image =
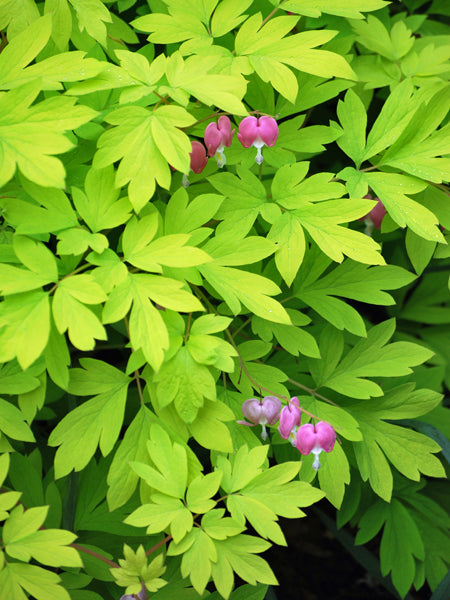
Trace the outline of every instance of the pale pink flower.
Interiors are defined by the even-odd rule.
[[[326,422],[320,421],[314,425],[310,423],[303,425],[297,430],[296,439],[296,447],[302,455],[307,455],[311,453],[315,455],[315,459],[312,466],[316,471],[320,467],[319,454],[323,451],[332,452],[336,438],[336,433],[332,426]]]
[[[273,396],[266,396],[262,400],[254,398],[244,401],[241,408],[243,415],[251,422],[243,421],[238,421],[239,424],[250,426],[262,425],[262,431],[261,436],[264,441],[268,436],[266,429],[266,424],[272,425],[277,422],[281,408],[281,403],[279,399]]]

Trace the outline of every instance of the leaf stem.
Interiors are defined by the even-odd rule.
[[[326,402],[334,406],[339,407],[339,405],[322,395],[318,393],[313,389],[290,378],[288,378],[288,381],[294,385],[304,390],[310,394],[325,401]]]
[[[284,2],[281,2],[278,6],[273,9],[269,14],[262,22],[260,27],[258,31],[274,16]]]
[[[164,539],[159,542],[152,547],[146,552],[146,556],[148,556],[154,552],[158,549],[164,544],[172,539],[172,535],[167,535]]]
[[[109,565],[113,568],[119,568],[119,565],[113,561],[112,561],[104,556],[79,544],[71,543],[73,544],[69,544],[69,546],[77,550],[86,554],[88,554]]]

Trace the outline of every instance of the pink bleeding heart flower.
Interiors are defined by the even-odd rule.
[[[243,421],[236,421],[240,424],[252,427],[258,425],[262,425],[261,439],[266,440],[268,436],[266,428],[266,424],[272,425],[277,422],[281,408],[281,403],[279,399],[273,396],[266,396],[262,400],[254,398],[244,401],[241,408],[243,415],[251,422]]]
[[[294,447],[296,443],[296,436],[295,438],[296,429],[301,423],[301,410],[299,406],[299,401],[297,397],[292,397],[289,402],[281,411],[279,421],[279,427],[278,427],[281,437],[285,439],[289,439]]]
[[[267,116],[262,116],[258,118],[250,116],[243,119],[239,125],[239,132],[237,136],[242,145],[246,148],[253,146],[257,149],[257,154],[255,160],[257,164],[262,164],[263,160],[261,149],[264,145],[273,146],[276,142],[279,132],[277,123],[274,118]]]
[[[377,204],[373,207],[371,211],[361,218],[366,224],[366,228],[365,233],[370,235],[373,228],[374,227],[380,231],[383,219],[387,212],[382,202],[377,198],[374,199],[377,200]],[[370,193],[363,197],[369,199],[373,199]]]
[[[190,153],[190,170],[197,174],[200,174],[206,166],[208,159],[206,155],[206,150],[202,143],[197,141],[192,141],[191,144],[192,149]],[[182,183],[183,187],[188,187],[189,185],[188,175],[184,174],[182,179]]]
[[[215,156],[218,164],[219,168],[223,167],[226,163],[226,158],[224,152],[225,147],[230,147],[235,130],[236,129],[231,130],[231,124],[230,119],[226,116],[221,116],[218,121],[218,123],[213,122],[208,125],[205,130],[204,139],[210,157]]]
[[[336,438],[336,433],[332,426],[326,422],[320,421],[314,425],[310,423],[303,425],[297,430],[296,439],[296,447],[302,455],[314,454],[315,458],[312,466],[316,471],[320,467],[319,454],[323,451],[332,452]]]

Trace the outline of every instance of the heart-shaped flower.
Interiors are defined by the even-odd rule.
[[[336,433],[332,426],[326,422],[320,421],[314,425],[310,423],[303,425],[297,430],[296,439],[296,447],[302,455],[314,454],[315,458],[312,466],[316,471],[320,467],[319,454],[323,451],[332,452],[336,438]]]
[[[265,145],[273,147],[276,142],[279,132],[277,123],[274,118],[267,116],[262,116],[258,118],[250,116],[243,119],[239,125],[239,131],[237,136],[242,145],[246,148],[253,146],[257,149],[257,154],[254,161],[261,165],[264,160],[260,149]]]
[[[281,403],[279,399],[273,396],[266,396],[265,398],[259,399],[254,398],[244,401],[241,408],[243,415],[251,422],[243,421],[238,421],[239,424],[250,426],[262,425],[262,431],[261,436],[264,441],[268,436],[266,429],[266,423],[271,425],[277,422],[281,408]]]

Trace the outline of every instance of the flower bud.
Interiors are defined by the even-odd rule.
[[[211,123],[206,127],[204,137],[205,144],[208,150],[208,154],[210,157],[215,156],[219,167],[220,168],[226,164],[226,159],[223,148],[231,146],[233,136],[235,131],[234,128],[231,132],[231,124],[230,119],[226,116],[221,116],[218,121],[218,125],[214,122]]]
[[[314,425],[310,423],[303,425],[297,430],[296,439],[296,447],[302,455],[307,455],[311,453],[315,455],[315,459],[312,466],[316,471],[320,467],[320,463],[318,457],[322,451],[331,452],[333,449],[336,438],[336,434],[332,426],[325,422],[321,421]]]
[[[295,433],[296,427],[300,426],[301,420],[301,411],[299,405],[298,397],[293,397],[290,401],[281,411],[279,421],[279,431],[282,438],[290,440],[293,445],[295,445]]]
[[[192,149],[190,153],[190,170],[197,174],[200,174],[206,166],[208,159],[206,155],[206,150],[202,143],[197,141],[191,141],[191,147]],[[183,174],[182,184],[185,188],[189,186],[188,174]]]
[[[255,160],[258,164],[262,164],[263,160],[261,149],[264,145],[273,146],[276,142],[278,135],[278,125],[274,118],[267,116],[262,116],[258,118],[250,116],[243,119],[239,126],[239,132],[237,136],[242,145],[246,148],[253,146],[257,149],[257,154]]]
[[[364,216],[359,219],[365,221],[366,225],[365,233],[370,235],[373,228],[374,227],[379,230],[381,229],[381,225],[384,217],[387,212],[382,202],[376,197],[377,203],[371,211]],[[363,197],[369,199],[373,199],[370,193]]]

